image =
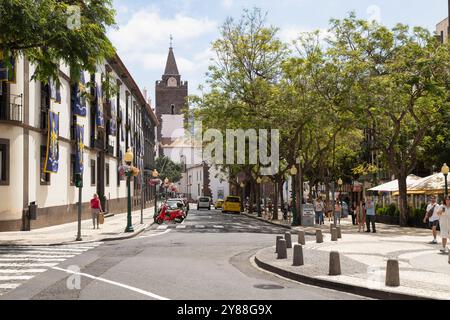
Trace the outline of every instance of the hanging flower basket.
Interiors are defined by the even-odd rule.
[[[140,170],[138,168],[131,166],[125,165],[121,165],[118,170],[121,177],[131,174],[131,176],[136,177],[140,174]]]

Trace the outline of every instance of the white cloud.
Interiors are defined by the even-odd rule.
[[[234,0],[222,0],[222,7],[229,9],[234,5]]]
[[[289,26],[291,27],[281,28],[279,35],[281,40],[287,43],[292,43],[293,41],[298,39],[302,33],[311,32],[318,30],[319,30],[320,34],[320,39],[323,40],[329,33],[327,29],[310,29],[303,27],[293,26]]]
[[[167,54],[167,49],[169,45],[169,36],[173,34],[175,47],[187,47],[191,45],[194,40],[199,39],[206,34],[216,31],[217,23],[206,18],[197,19],[181,14],[177,14],[172,18],[163,18],[157,10],[152,8],[146,8],[134,13],[127,23],[119,26],[119,29],[110,31],[109,36],[111,40],[121,55],[126,56],[127,60],[133,62],[141,61],[146,69],[163,68]],[[177,59],[180,67],[193,68],[187,59],[180,57],[178,52]]]

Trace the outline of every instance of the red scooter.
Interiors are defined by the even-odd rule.
[[[162,224],[165,221],[174,221],[175,223],[179,223],[183,222],[186,217],[186,215],[182,209],[183,208],[183,204],[181,203],[177,203],[176,206],[172,206],[167,203],[164,203],[160,211],[159,215],[155,217],[154,221],[158,224]]]

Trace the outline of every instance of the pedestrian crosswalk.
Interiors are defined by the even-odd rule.
[[[22,284],[36,276],[43,273],[49,269],[56,266],[65,261],[76,256],[99,246],[101,242],[76,245],[48,246],[0,246],[0,296],[18,287]]]
[[[193,224],[185,225],[187,224],[178,225],[172,224],[170,225],[161,225],[156,228],[156,230],[161,231],[165,231],[175,229],[179,230],[192,229],[223,229],[226,227],[222,225],[213,225]],[[1,264],[1,259],[0,262]]]

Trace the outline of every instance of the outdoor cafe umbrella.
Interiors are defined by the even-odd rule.
[[[368,191],[389,192],[397,192],[399,189],[398,183],[398,179],[397,179],[370,189]],[[407,177],[407,186],[408,188],[414,184],[418,181],[423,179],[415,175],[412,174]]]
[[[437,173],[430,176],[421,179],[417,181],[407,189],[409,194],[443,194],[445,190],[445,179],[443,173]]]

